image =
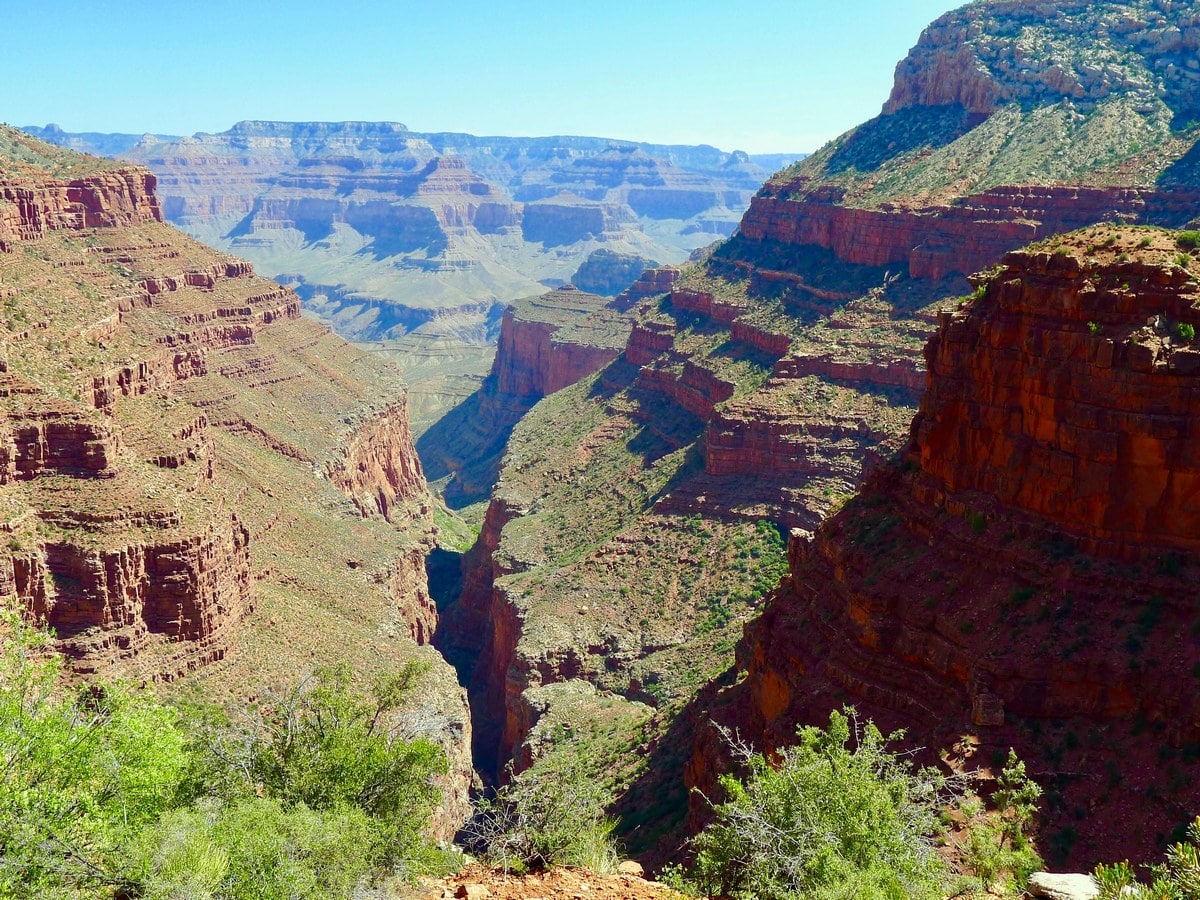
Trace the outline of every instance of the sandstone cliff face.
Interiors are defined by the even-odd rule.
[[[389,521],[399,517],[396,507],[412,501],[425,499],[425,483],[419,460],[416,456],[406,414],[405,404],[402,400],[370,418],[354,431],[343,458],[337,461],[329,477],[354,503],[363,515],[379,514]]]
[[[545,396],[592,374],[617,357],[623,344],[627,326],[615,316],[604,315],[607,304],[604,298],[568,287],[511,306],[503,318],[497,354],[492,371],[498,391],[516,396]]]
[[[1156,856],[1164,837],[1197,801],[1194,773],[1200,718],[1191,684],[1198,651],[1191,604],[1196,528],[1188,436],[1195,420],[1191,343],[1177,328],[1195,317],[1196,280],[1181,266],[1169,232],[1094,229],[1033,250],[1010,254],[980,299],[944,317],[928,348],[929,380],[904,458],[877,472],[862,493],[809,538],[796,531],[789,546],[790,575],[746,633],[737,657],[748,678],[717,701],[715,717],[774,748],[791,740],[798,723],[823,722],[830,708],[849,701],[884,724],[906,726],[911,740],[935,753],[945,747],[969,769],[1014,746],[1049,792],[1041,847],[1054,860],[1087,866],[1118,854]],[[710,788],[722,755],[718,737],[704,733],[688,770],[689,783]]]
[[[1035,513],[1085,540],[1087,548],[1105,555],[1120,555],[1148,545],[1196,552],[1200,547],[1200,474],[1192,448],[1196,429],[1200,351],[1178,332],[1195,326],[1196,281],[1187,267],[1135,260],[1108,263],[1045,250],[1010,254],[988,288],[987,302],[973,305],[965,316],[947,316],[928,350],[930,383],[913,431],[924,474],[922,496],[939,505],[960,492],[981,492],[1003,505]]]
[[[434,479],[452,474],[454,478],[444,491],[448,500],[455,505],[485,498],[496,479],[501,454],[513,426],[541,399],[596,372],[619,355],[630,325],[611,308],[608,299],[581,291],[569,286],[520,301],[507,309],[501,321],[497,352],[489,375],[482,387],[421,437],[418,447]]]
[[[144,169],[130,168],[104,172],[68,181],[26,178],[0,181],[0,248],[11,249],[12,242],[35,239],[53,231],[124,226],[163,220],[155,192],[155,177]]]
[[[859,265],[905,267],[912,278],[940,279],[951,273],[970,274],[992,265],[1006,252],[1043,237],[1107,220],[1122,219],[1182,227],[1194,216],[1200,193],[1194,190],[1164,190],[1152,188],[1097,188],[1082,186],[1011,186],[961,198],[949,203],[908,209],[885,205],[873,210],[841,205],[842,192],[833,188],[811,191],[793,200],[787,196],[801,186],[796,183],[777,187],[754,198],[740,229],[747,238],[821,247],[833,251],[842,262]]]

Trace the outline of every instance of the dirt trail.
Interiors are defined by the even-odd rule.
[[[433,883],[416,895],[413,900],[437,900],[460,897],[478,900],[560,900],[684,900],[682,895],[664,886],[633,875],[598,875],[584,869],[562,868],[522,876],[508,875],[473,864],[458,875]],[[487,893],[477,890],[480,885]]]

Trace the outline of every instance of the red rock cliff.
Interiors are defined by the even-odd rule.
[[[503,316],[496,355],[489,376],[479,390],[422,436],[419,448],[433,479],[453,474],[454,478],[444,493],[453,502],[485,499],[495,482],[506,441],[514,426],[540,399],[597,372],[620,355],[629,331],[629,322],[618,314],[607,298],[589,294],[568,285],[543,295],[518,301]]]
[[[774,748],[788,742],[799,723],[824,722],[829,709],[850,701],[885,725],[907,727],[913,742],[936,751],[956,744],[968,769],[1015,747],[1053,797],[1044,808],[1043,849],[1055,862],[1090,866],[1109,857],[1157,855],[1166,833],[1200,801],[1194,748],[1200,745],[1200,706],[1191,685],[1200,649],[1193,612],[1197,505],[1192,454],[1200,378],[1189,329],[1200,287],[1177,259],[1172,237],[1165,232],[1096,229],[1068,237],[1060,246],[1010,254],[982,298],[945,317],[928,347],[929,381],[904,459],[876,473],[862,493],[809,538],[795,532],[789,550],[791,574],[747,631],[737,653],[747,679],[718,700],[715,716]],[[687,773],[690,783],[710,790],[722,757],[721,742],[710,732],[702,736]]]
[[[604,317],[603,323],[591,329],[579,321],[592,314],[598,314],[609,305],[605,298],[580,291],[569,285],[540,297],[523,301],[507,309],[502,320],[497,353],[492,370],[498,392],[520,397],[541,397],[561,389],[600,369],[619,355],[628,327],[614,316]]]
[[[67,181],[48,179],[0,179],[0,249],[9,248],[14,241],[33,239],[54,231],[111,227],[163,220],[155,193],[155,176],[145,169],[129,167]]]

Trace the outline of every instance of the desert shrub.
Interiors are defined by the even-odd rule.
[[[601,873],[614,871],[619,859],[618,849],[613,833],[616,822],[605,813],[606,796],[599,782],[587,774],[582,760],[556,757],[546,760],[515,776],[492,796],[477,802],[475,816],[466,829],[468,847],[492,864],[509,871],[544,868],[553,865],[571,865],[584,866]]]
[[[377,829],[362,809],[346,807],[318,812],[300,803],[289,808],[276,799],[251,797],[228,803],[209,797],[188,808],[169,812],[145,837],[137,861],[142,868],[142,895],[149,900],[217,900],[323,900],[330,897],[347,897],[377,871],[382,849]]]
[[[703,893],[767,900],[790,898],[941,898],[949,871],[934,849],[940,828],[938,814],[948,797],[946,780],[932,769],[915,769],[909,759],[887,747],[900,733],[885,738],[872,722],[861,723],[851,707],[842,712],[832,711],[828,728],[805,727],[798,732],[799,743],[782,751],[777,764],[740,748],[749,770],[745,781],[727,775],[720,780],[728,799],[714,807],[715,819],[695,840],[696,862],[690,877]]]
[[[99,683],[74,688],[63,683],[50,635],[25,625],[13,614],[0,616],[0,898],[175,897],[247,898],[348,896],[357,885],[381,876],[442,868],[445,860],[424,835],[439,793],[431,778],[445,769],[444,754],[429,740],[408,738],[387,722],[422,673],[414,666],[377,682],[369,697],[355,690],[345,669],[322,670],[257,713],[242,712],[234,725],[222,712],[180,711],[159,702],[150,692]]]
[[[1010,749],[992,794],[993,810],[985,812],[983,804],[976,796],[965,797],[960,807],[968,824],[965,841],[958,846],[965,868],[979,879],[985,891],[998,883],[1012,881],[1018,889],[1023,887],[1030,874],[1041,867],[1042,861],[1033,847],[1028,832],[1043,790],[1027,775],[1024,762]]]
[[[315,812],[357,809],[367,816],[380,844],[387,847],[388,863],[419,871],[438,865],[438,855],[423,835],[441,793],[433,779],[446,771],[446,759],[439,746],[425,737],[406,738],[394,715],[425,670],[412,663],[397,673],[377,680],[366,696],[354,689],[348,667],[322,667],[291,690],[230,721],[210,713],[196,724],[195,763],[187,781],[194,797],[212,794],[232,803],[257,795],[276,799],[289,808],[302,805]]]
[[[1177,245],[1184,250],[1194,250],[1200,247],[1200,231],[1194,230],[1185,230],[1179,232],[1176,239]]]
[[[131,881],[126,864],[127,853],[142,829],[151,824],[169,807],[185,765],[184,740],[174,712],[146,696],[119,686],[67,688],[59,683],[59,659],[50,648],[50,636],[25,625],[11,613],[0,618],[0,828],[0,897],[82,895],[124,887]]]
[[[1195,338],[1196,332],[1195,327],[1189,323],[1179,323],[1176,330],[1181,339],[1187,341],[1191,341]]]
[[[1138,881],[1132,867],[1127,861],[1097,868],[1094,874],[1100,888],[1098,900],[1181,900],[1200,900],[1200,816],[1188,826],[1185,840],[1168,847],[1165,863],[1151,867],[1151,881],[1148,885]]]

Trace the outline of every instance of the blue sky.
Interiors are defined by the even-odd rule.
[[[930,20],[956,5],[952,0],[648,0],[581,3],[526,0],[445,3],[213,0],[10,0],[5,11],[0,120],[19,125],[55,122],[70,131],[189,133],[224,130],[240,119],[401,121],[414,130],[521,135],[582,134],[673,143],[702,143],[754,152],[806,151],[878,112],[889,91],[894,67]]]

